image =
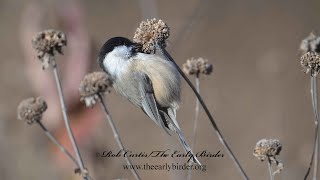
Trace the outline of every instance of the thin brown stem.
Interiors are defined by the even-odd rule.
[[[195,116],[193,128],[192,138],[193,138],[192,140],[191,149],[194,149],[196,142],[196,138],[197,130],[199,115],[199,101],[200,100],[196,99],[195,112]],[[197,74],[195,79],[196,89],[199,94],[200,94],[200,85],[199,74]],[[192,176],[192,171],[190,168],[188,171],[188,178],[186,179],[191,180]]]
[[[45,133],[48,138],[60,149],[60,151],[64,153],[78,168],[79,166],[77,160],[72,156],[70,152],[65,149],[63,145],[60,144],[57,140],[51,133],[42,123],[41,121],[37,121],[37,122],[41,128]]]
[[[232,160],[238,169],[244,180],[245,179],[249,179],[242,167],[225,140],[222,135],[215,121],[207,107],[203,100],[201,96],[188,78],[179,67],[171,56],[166,50],[166,49],[160,47],[160,50],[163,55],[170,61],[173,62],[181,75],[185,80],[191,88],[199,101],[204,110],[208,117],[221,143],[224,147]]]
[[[195,117],[193,129],[193,133],[192,138],[193,136],[192,146],[190,147],[194,148],[195,147],[196,139],[197,128],[199,119],[199,101],[197,98],[196,100],[195,113]],[[199,94],[200,94],[200,84],[199,75],[197,75],[195,79],[196,89]]]
[[[105,114],[107,118],[107,120],[111,128],[115,139],[120,149],[121,150],[125,150],[122,142],[119,135],[118,131],[116,127],[108,110],[103,98],[101,95],[102,94],[99,94],[100,102],[101,107]],[[139,180],[141,179],[137,172],[134,168],[131,168],[131,170],[135,178],[135,179]],[[126,162],[130,167],[134,167],[133,166],[130,160],[126,155],[125,158]]]
[[[271,161],[268,157],[268,161],[267,165],[268,163],[268,168],[270,179],[270,180],[274,180],[274,175],[271,164]]]
[[[318,165],[318,158],[319,140],[319,119],[318,104],[317,87],[317,82],[316,77],[312,77],[313,87],[313,93],[314,93],[313,97],[314,105],[314,110],[316,115],[315,124],[316,141],[314,147],[315,154],[314,157],[314,167],[313,176],[313,180],[315,180],[317,179]]]
[[[37,122],[41,128],[45,133],[48,138],[58,147],[60,151],[64,153],[68,158],[70,160],[75,164],[78,169],[79,167],[79,165],[76,159],[77,158],[74,158],[72,154],[61,144],[57,141],[57,140],[52,134],[45,126],[41,121],[37,121]],[[94,178],[90,176],[88,177],[92,180],[94,180]]]
[[[62,89],[58,71],[57,68],[57,66],[53,66],[53,71],[57,88],[59,96],[60,103],[63,116],[63,117],[67,131],[69,135],[69,137],[76,155],[79,166],[80,169],[83,176],[83,179],[87,180],[88,178],[87,172],[84,167],[84,164],[81,157],[80,152],[73,134],[72,130],[70,126],[70,122],[69,118],[67,114],[67,109],[65,105]]]
[[[308,177],[310,173],[313,164],[314,162],[313,180],[316,180],[318,168],[318,155],[319,137],[319,128],[318,124],[319,120],[318,106],[317,99],[317,84],[316,79],[315,77],[311,77],[310,82],[311,85],[310,89],[312,104],[314,114],[315,120],[314,118],[315,124],[315,132],[314,141],[313,146],[314,144],[313,150],[310,161],[308,169],[304,178],[304,180],[306,180]]]

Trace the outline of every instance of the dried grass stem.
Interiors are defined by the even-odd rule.
[[[274,175],[271,164],[271,161],[268,157],[268,164],[267,162],[268,166],[268,169],[270,177],[270,180],[274,180]]]
[[[63,116],[63,117],[68,134],[74,150],[76,155],[79,167],[82,173],[86,172],[85,167],[84,169],[84,164],[81,157],[80,152],[73,134],[72,130],[70,126],[70,122],[69,118],[67,114],[67,109],[65,105],[62,89],[59,75],[58,70],[56,65],[54,68],[53,66],[53,72],[58,91],[61,108]],[[87,180],[88,178],[89,177],[85,174],[83,174],[83,179]]]
[[[111,128],[115,139],[118,145],[121,150],[124,150],[124,147],[119,135],[118,131],[115,125],[109,112],[102,96],[100,95],[102,94],[98,94],[98,95],[100,99],[99,103],[100,101],[101,108],[104,112],[107,118],[107,120]],[[137,172],[133,167],[131,170],[135,178],[135,179],[139,180],[141,179]],[[126,155],[125,157],[126,163],[130,166],[132,166],[132,164],[130,160]]]
[[[311,157],[311,158],[307,172],[304,178],[304,180],[306,180],[309,175],[310,172],[313,164],[314,163],[313,179],[316,180],[318,169],[318,158],[319,140],[319,118],[318,105],[317,88],[317,84],[316,77],[312,76],[311,77],[311,95],[312,103],[315,119],[315,129],[314,146],[313,151]]]

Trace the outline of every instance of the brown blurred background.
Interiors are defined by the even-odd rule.
[[[99,69],[96,64],[97,53],[100,46],[109,38],[116,36],[132,37],[141,20],[154,17],[163,19],[171,28],[168,50],[181,66],[188,57],[205,57],[214,65],[213,75],[200,77],[201,93],[226,139],[248,175],[252,179],[268,179],[266,162],[259,162],[252,154],[256,142],[263,138],[277,138],[284,144],[280,157],[286,169],[275,179],[302,179],[306,171],[312,150],[312,142],[314,130],[309,77],[301,71],[298,48],[301,41],[312,31],[320,30],[319,16],[320,2],[315,0],[300,1],[296,0],[276,1],[248,0],[244,1],[200,0],[179,1],[161,0],[107,0],[103,1],[49,0],[0,0],[0,58],[0,179],[8,180],[29,179],[37,180],[80,179],[72,173],[74,167],[48,140],[37,125],[29,127],[16,119],[16,108],[20,101],[30,96],[44,96],[47,100],[49,109],[44,118],[44,122],[65,145],[69,144],[62,122],[56,91],[50,70],[43,71],[31,48],[31,38],[37,31],[50,28],[59,29],[68,34],[68,47],[64,49],[65,55],[57,57],[60,70],[63,75],[63,83],[73,128],[86,164],[92,175],[98,179],[134,179],[129,170],[123,170],[122,166],[126,162],[121,158],[96,158],[94,153],[106,150],[118,150],[110,128],[105,122],[99,108],[86,109],[80,104],[77,89],[84,74]],[[112,92],[106,96],[108,105],[126,147],[134,152],[168,149],[182,150],[176,136],[170,137],[145,116],[142,112]],[[197,143],[194,151],[206,150],[213,152],[220,150],[225,154],[225,158],[199,158],[208,171],[193,171],[193,179],[242,179],[220,144],[209,121],[201,110]],[[193,123],[195,99],[187,85],[184,83],[182,108],[178,111],[178,120],[190,144]],[[138,171],[143,179],[186,179],[186,171],[169,172],[165,171]],[[135,164],[153,164],[170,163],[176,161],[171,159],[156,159],[132,158]]]

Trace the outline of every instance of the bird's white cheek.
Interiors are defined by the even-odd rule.
[[[118,77],[122,75],[123,73],[127,71],[130,64],[129,60],[125,60],[122,58],[118,57],[114,57],[110,58],[106,57],[103,64],[105,68],[106,68],[108,72],[111,76]]]
[[[105,68],[108,72],[110,75],[114,76],[118,73],[116,73],[118,68],[116,67],[118,66],[116,60],[112,59],[106,57],[104,60],[103,64]]]

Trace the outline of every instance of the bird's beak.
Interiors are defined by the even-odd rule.
[[[133,46],[134,51],[137,52],[142,52],[142,44],[138,43],[134,43]]]

